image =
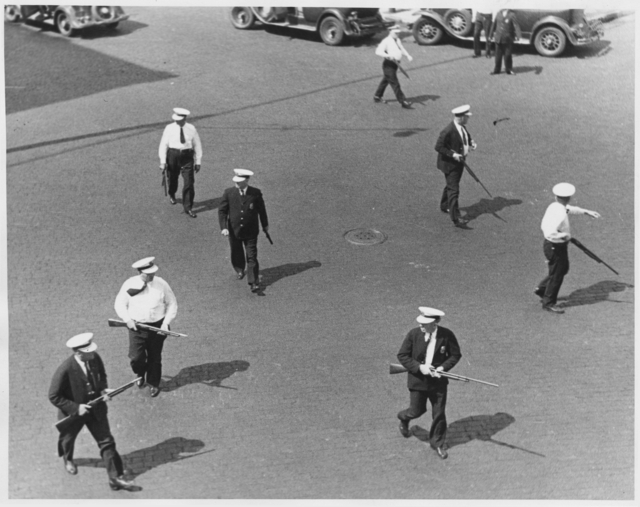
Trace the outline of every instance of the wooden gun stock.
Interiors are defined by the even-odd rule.
[[[136,326],[140,328],[150,330],[160,334],[176,337],[186,338],[188,335],[168,330],[163,330],[159,328],[136,322]],[[123,321],[115,319],[108,319],[108,323],[109,327],[127,327],[127,324]]]

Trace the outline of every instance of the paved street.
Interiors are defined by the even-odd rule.
[[[5,24],[10,395],[9,497],[14,499],[331,498],[634,500],[634,78],[635,15],[625,16],[604,24],[605,38],[591,47],[571,48],[559,59],[542,58],[529,48],[516,48],[514,76],[489,76],[493,61],[473,58],[467,43],[418,46],[408,33],[403,42],[415,61],[405,66],[412,80],[400,79],[413,108],[402,110],[388,89],[386,105],[373,103],[372,96],[381,76],[381,59],[373,53],[381,37],[332,48],[306,33],[273,29],[234,30],[226,9],[127,7],[130,18],[114,34],[96,31],[68,40],[52,30]],[[162,276],[175,290],[179,307],[172,329],[190,336],[165,341],[162,392],[157,399],[135,387],[109,403],[109,418],[118,449],[141,492],[112,492],[93,437],[84,429],[76,442],[77,477],[66,474],[56,451],[55,409],[46,398],[52,374],[69,353],[63,344],[76,333],[94,332],[112,387],[131,381],[126,330],[107,327],[120,285],[133,274],[131,263],[155,255]],[[442,323],[457,335],[464,356],[452,372],[499,384],[500,388],[451,381],[447,406],[449,460],[441,461],[428,445],[431,411],[413,422],[414,436],[406,440],[398,433],[396,413],[408,405],[406,377],[387,373],[407,332],[416,326],[417,306],[433,306],[447,313]],[[236,166],[256,171],[251,181],[265,196],[274,246],[261,234],[258,245],[265,296],[256,296],[231,271],[228,243],[218,230],[217,207]],[[619,271],[619,277],[570,246],[571,269],[560,292],[566,315],[544,313],[532,291],[545,272],[540,221],[552,198],[551,187],[562,180],[577,186],[573,204],[599,212],[603,218],[571,217],[572,234]],[[203,169],[196,175],[195,221],[163,197],[156,150],[173,107],[189,108],[204,145]],[[436,168],[435,139],[451,119],[451,108],[471,103],[470,131],[479,147],[467,160],[494,197],[490,198],[467,174],[462,178],[460,204],[471,219],[468,230],[458,229],[437,209],[445,178]],[[383,232],[387,240],[374,246],[351,245],[343,234],[360,227]]]

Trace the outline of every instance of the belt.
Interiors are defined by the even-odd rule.
[[[168,150],[170,151],[182,153],[189,152],[194,152],[194,150],[193,148],[189,149],[183,149],[169,148]]]

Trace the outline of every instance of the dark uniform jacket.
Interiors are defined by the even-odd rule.
[[[246,189],[246,195],[242,197],[238,188],[234,187],[226,189],[223,194],[221,202],[218,209],[219,221],[221,229],[229,229],[237,239],[252,239],[258,236],[261,223],[263,228],[268,227],[268,220],[265,205],[261,191],[254,187],[248,186]]]
[[[408,371],[408,390],[426,391],[448,383],[448,379],[442,377],[438,379],[421,373],[419,367],[425,363],[427,347],[425,339],[425,334],[419,327],[411,330],[407,335],[397,355],[398,360]],[[453,332],[446,328],[438,326],[436,333],[436,341],[432,365],[435,368],[442,366],[445,372],[455,366],[461,357],[460,347]]]
[[[107,388],[107,377],[102,359],[98,354],[94,352],[94,358],[89,362],[97,383],[95,391],[87,377],[73,355],[66,359],[57,369],[52,379],[48,396],[51,403],[59,409],[58,419],[77,413],[80,404],[86,404],[90,401],[100,396],[101,391]],[[107,412],[106,403],[98,403],[91,409],[90,413],[97,418],[104,417]]]
[[[515,38],[521,38],[521,30],[515,15],[512,11],[508,10],[507,15],[503,15],[505,9],[500,9],[492,23],[489,34],[489,38],[494,38],[496,43],[508,42],[509,41],[513,42]]]
[[[464,151],[464,142],[453,121],[442,130],[435,146],[435,149],[438,153],[437,168],[447,174],[454,169],[462,169],[464,166],[462,162],[458,162],[453,157],[454,152],[463,155]],[[472,142],[472,138],[468,130],[463,125],[462,127],[467,134],[469,147]]]

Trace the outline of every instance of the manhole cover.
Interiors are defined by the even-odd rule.
[[[355,229],[348,231],[344,234],[345,239],[352,244],[363,245],[375,245],[384,242],[387,238],[385,234],[375,229],[370,229],[362,228],[360,229]]]

